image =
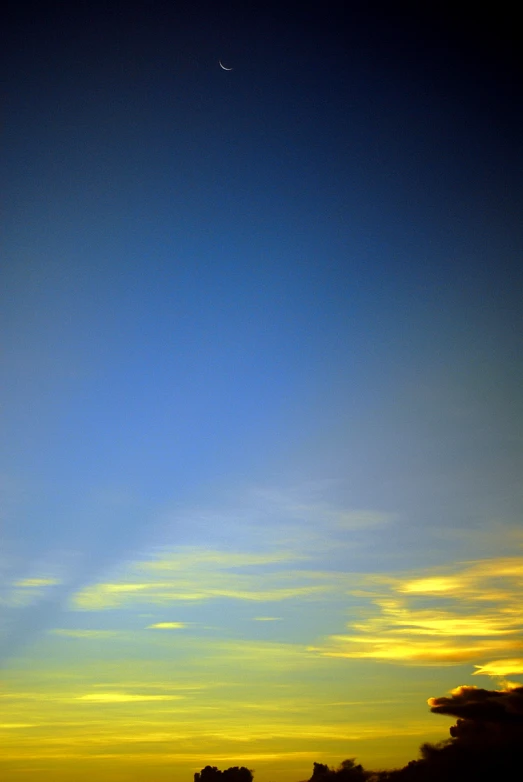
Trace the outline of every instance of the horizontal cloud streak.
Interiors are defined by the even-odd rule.
[[[366,589],[354,590],[353,595],[370,600],[374,614],[365,620],[348,622],[349,633],[329,636],[322,645],[310,647],[312,651],[325,656],[370,659],[409,664],[459,664],[497,655],[511,655],[523,649],[521,634],[523,624],[520,611],[523,580],[523,558],[515,557],[461,564],[450,574],[435,574],[421,579],[381,576],[367,576]],[[495,670],[510,673],[519,672],[519,662],[504,666],[501,659],[491,668],[480,669],[477,673]],[[443,598],[446,603],[446,608],[440,608]]]
[[[303,559],[300,555],[291,558],[290,553],[278,551],[271,554],[254,555],[216,550],[196,550],[191,548],[170,552],[162,552],[157,558],[133,562],[123,569],[118,580],[91,585],[77,592],[71,599],[71,608],[94,611],[139,604],[163,605],[177,601],[199,602],[222,598],[244,601],[265,602],[275,602],[302,597],[314,597],[329,591],[329,585],[318,582],[317,573],[306,571],[294,571],[282,568],[282,564],[288,564],[294,559]]]
[[[148,625],[147,629],[169,630],[174,629],[181,629],[185,628],[188,624],[181,622],[159,622],[151,625]]]
[[[92,693],[79,696],[76,698],[81,701],[96,703],[128,703],[150,701],[165,701],[178,700],[183,696],[149,694],[145,695],[124,693],[119,692],[99,693]]]
[[[474,675],[479,675],[483,674],[496,677],[517,674],[523,674],[523,658],[510,658],[504,659],[496,660],[475,666],[478,670],[474,671]]]

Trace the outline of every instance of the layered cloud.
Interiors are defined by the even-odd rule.
[[[205,550],[187,547],[171,551],[162,551],[154,558],[131,563],[111,581],[94,584],[76,593],[72,598],[71,605],[75,609],[95,611],[133,605],[166,605],[179,601],[201,602],[219,598],[257,602],[276,602],[292,598],[312,598],[328,591],[329,587],[323,583],[319,583],[313,572],[291,570],[290,565],[305,558],[285,550],[264,554],[245,554],[241,552],[226,552],[217,549]]]
[[[96,611],[134,606],[168,606],[172,604],[202,602],[220,599],[257,603],[272,603],[288,600],[329,602],[343,598],[350,607],[351,618],[344,633],[333,634],[308,647],[309,653],[326,657],[360,658],[419,665],[474,663],[482,674],[502,676],[521,672],[523,647],[520,601],[523,591],[523,556],[463,563],[439,572],[403,576],[348,574],[295,566],[309,563],[303,555],[296,557],[287,549],[258,554],[187,547],[159,552],[156,556],[131,563],[112,580],[88,586],[73,596],[72,607],[78,610]],[[180,629],[186,623],[163,620],[148,624],[149,629]],[[252,617],[262,621],[275,620],[272,615]]]
[[[251,490],[229,507],[222,510],[193,509],[188,513],[192,525],[207,541],[207,545],[166,547],[150,555],[113,570],[106,579],[100,579],[78,591],[71,597],[70,606],[75,609],[95,611],[135,605],[164,605],[178,601],[200,602],[222,599],[269,603],[292,599],[314,599],[330,592],[338,592],[350,585],[342,573],[325,573],[311,568],[311,562],[318,563],[327,552],[344,550],[357,544],[346,536],[359,530],[376,529],[392,522],[395,517],[391,514],[375,510],[349,510],[332,505],[320,498],[325,487],[315,486],[282,492],[273,490]],[[227,534],[226,546],[217,531],[225,529]]]
[[[522,666],[522,660],[513,656],[523,650],[522,625],[520,606],[523,593],[523,557],[513,557],[466,563],[457,566],[450,572],[432,573],[423,577],[404,577],[370,576],[363,580],[362,588],[352,594],[368,601],[367,614],[361,621],[351,620],[347,625],[347,633],[329,636],[322,645],[310,647],[312,651],[329,657],[363,658],[409,664],[459,664],[497,658],[493,663],[484,663],[477,672],[498,675],[518,673]]]

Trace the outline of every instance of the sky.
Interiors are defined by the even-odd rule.
[[[10,2],[3,33],[1,330],[2,336],[0,582],[0,764],[5,782],[88,780],[95,774],[101,782],[188,780],[206,764],[254,768],[257,782],[306,779],[315,761],[335,765],[350,756],[372,769],[398,766],[415,757],[421,741],[446,738],[450,722],[426,706],[458,685],[491,687],[523,677],[521,606],[523,579],[523,371],[522,356],[523,139],[516,30],[503,3],[472,18],[409,3],[122,2],[59,3]]]

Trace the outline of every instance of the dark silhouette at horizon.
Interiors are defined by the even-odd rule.
[[[201,771],[194,774],[194,782],[252,782],[253,778],[253,771],[244,767],[231,767],[223,771],[214,766],[206,765]]]
[[[472,686],[459,686],[450,695],[437,698],[430,698],[428,702],[432,713],[457,717],[457,722],[449,728],[450,738],[435,744],[427,742],[420,744],[420,758],[408,762],[403,768],[388,770],[367,770],[353,758],[345,759],[338,768],[334,769],[323,763],[315,762],[309,782],[438,782],[443,779],[449,782],[477,781],[482,782],[505,782],[516,778],[521,766],[521,748],[523,744],[523,685],[508,685],[504,690],[489,690]],[[233,767],[223,771],[209,765],[194,775],[194,782],[253,782],[253,771],[242,767]]]

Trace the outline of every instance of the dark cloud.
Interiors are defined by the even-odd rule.
[[[514,685],[498,690],[489,690],[472,686],[461,686],[452,691],[449,696],[431,698],[428,702],[432,713],[457,717],[457,721],[450,729],[450,738],[438,744],[424,743],[420,749],[421,758],[394,772],[386,772],[378,776],[380,782],[385,780],[430,782],[444,779],[450,782],[466,780],[500,780],[516,778],[521,762],[521,747],[523,743],[523,685]]]
[[[429,698],[429,703],[432,713],[450,715],[462,719],[492,723],[514,723],[523,724],[523,686],[517,686],[502,690],[488,690],[471,686],[462,686],[453,690],[450,697]]]

